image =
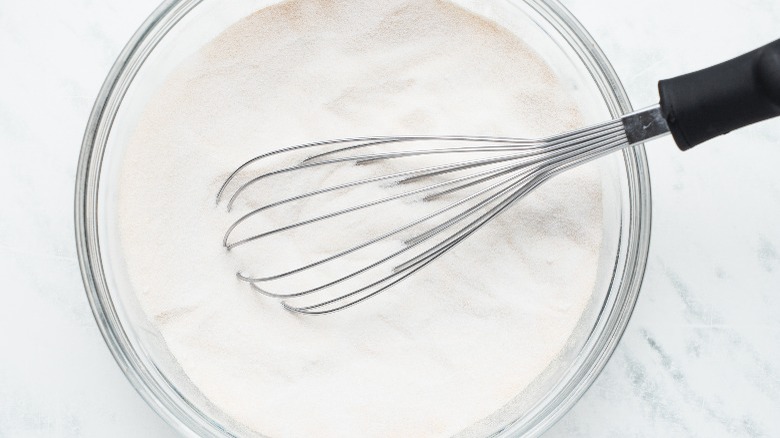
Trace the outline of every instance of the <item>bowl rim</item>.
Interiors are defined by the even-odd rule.
[[[96,322],[112,355],[133,387],[158,415],[180,432],[192,436],[235,436],[204,414],[181,395],[158,368],[149,366],[135,349],[122,325],[117,309],[114,305],[103,268],[98,231],[98,208],[99,186],[103,157],[111,127],[127,88],[134,78],[138,66],[178,21],[203,0],[165,0],[151,14],[125,45],[110,70],[97,96],[84,133],[76,174],[74,211],[76,247],[84,288]],[[623,155],[629,182],[629,204],[626,258],[619,265],[623,270],[619,289],[610,312],[618,311],[605,319],[601,332],[588,356],[581,359],[560,392],[541,399],[522,419],[532,418],[522,424],[516,421],[492,436],[537,436],[557,422],[580,398],[593,383],[614,352],[632,314],[643,278],[648,257],[651,225],[651,200],[649,167],[643,144],[623,150]],[[521,0],[554,27],[579,57],[597,85],[612,116],[616,117],[632,111],[629,99],[614,69],[606,56],[584,27],[558,0]]]

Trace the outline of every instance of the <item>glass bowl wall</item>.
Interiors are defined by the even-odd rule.
[[[266,0],[239,0],[225,3],[217,0],[180,0],[164,2],[145,22],[123,50],[109,74],[96,101],[85,134],[77,173],[75,217],[78,252],[85,287],[96,321],[116,361],[142,397],[167,421],[184,434],[203,436],[252,436],[252,432],[243,428],[212,405],[183,374],[154,326],[146,319],[126,277],[114,219],[118,169],[125,141],[132,132],[142,108],[169,73],[181,62],[231,24],[254,11],[278,1]],[[616,347],[635,304],[646,263],[650,229],[650,182],[644,149],[640,145],[599,161],[604,177],[605,236],[600,263],[599,282],[589,308],[560,358],[523,395],[489,419],[495,430],[473,429],[491,436],[537,435],[547,429],[575,403],[597,376]],[[624,89],[603,53],[575,18],[555,0],[456,0],[461,5],[495,21],[517,35],[546,60],[577,99],[586,123],[595,123],[631,111]]]

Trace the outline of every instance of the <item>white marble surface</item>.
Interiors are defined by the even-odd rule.
[[[628,330],[603,374],[570,413],[549,431],[547,436],[780,436],[780,171],[780,119],[737,132],[683,155],[668,140],[656,141],[648,150],[653,180],[654,219],[651,252],[644,286]],[[99,85],[125,41],[156,5],[157,0],[83,0],[30,2],[1,0],[0,11],[0,193],[6,206],[0,212],[0,379],[0,437],[176,436],[175,432],[149,409],[122,376],[99,335],[82,289],[74,247],[72,210],[73,182],[83,128]],[[705,66],[780,37],[780,2],[773,0],[728,1],[670,0],[631,2],[616,0],[564,0],[596,38],[614,64],[636,107],[656,101],[656,80]]]

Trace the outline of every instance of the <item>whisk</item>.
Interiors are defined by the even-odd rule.
[[[321,249],[295,265],[260,274],[238,273],[238,277],[258,292],[281,301],[285,309],[302,314],[327,314],[353,306],[379,294],[426,267],[553,176],[616,151],[671,133],[681,151],[738,128],[780,115],[780,40],[713,67],[659,82],[660,103],[611,121],[538,140],[482,136],[384,136],[347,138],[313,142],[280,149],[250,159],[230,174],[217,194],[217,203],[226,200],[228,211],[240,204],[250,210],[233,222],[224,235],[223,245],[229,250],[254,244],[280,249],[268,240],[299,232],[304,240],[316,238],[323,231],[312,231],[315,226],[330,223],[331,232],[341,233],[338,247]],[[411,208],[414,214],[397,224],[382,221],[389,209]],[[362,215],[343,226],[333,225],[333,219]],[[260,173],[250,173],[250,168],[267,163]],[[348,174],[346,178],[335,178],[340,172]],[[356,232],[362,222],[366,232]]]

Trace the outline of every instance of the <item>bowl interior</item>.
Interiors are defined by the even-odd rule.
[[[182,431],[207,436],[251,435],[247,430],[214,407],[186,377],[167,348],[164,339],[142,311],[126,273],[117,231],[116,208],[119,169],[125,146],[150,98],[179,64],[230,25],[258,9],[278,2],[267,0],[242,0],[231,2],[183,0],[167,2],[157,10],[128,45],[112,71],[97,102],[83,147],[77,186],[77,236],[85,282],[95,316],[115,357],[139,392],[165,418]],[[611,354],[632,310],[644,269],[649,229],[649,182],[642,147],[604,158],[595,163],[603,177],[604,238],[601,251],[597,284],[590,303],[560,357],[525,391],[490,417],[463,432],[464,436],[506,436],[543,431],[566,411],[590,384]],[[601,122],[628,110],[628,102],[608,63],[581,27],[556,2],[536,0],[456,0],[458,4],[496,22],[517,35],[548,63],[578,102],[585,124]]]

